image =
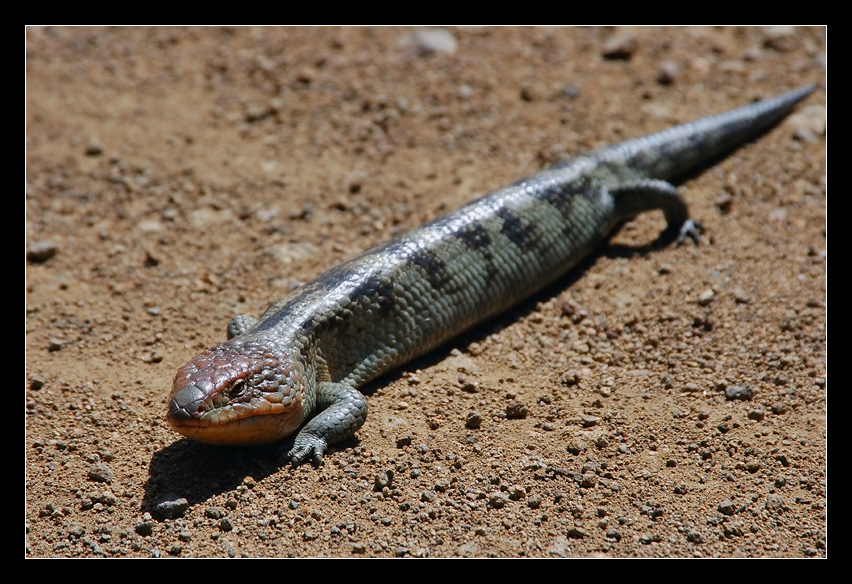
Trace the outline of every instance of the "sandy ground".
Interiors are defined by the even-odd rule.
[[[591,557],[826,557],[826,190],[825,91],[821,88],[778,128],[682,185],[693,215],[707,226],[701,245],[650,247],[664,222],[657,213],[636,219],[560,285],[366,388],[372,411],[356,439],[331,450],[323,466],[280,467],[276,448],[217,448],[191,443],[172,432],[163,419],[172,379],[181,363],[224,338],[225,323],[235,313],[260,314],[271,301],[355,253],[563,157],[825,80],[825,30],[820,28],[466,28],[425,32],[401,28],[33,28],[26,31],[25,554],[29,557]]]

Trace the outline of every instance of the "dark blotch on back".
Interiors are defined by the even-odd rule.
[[[419,249],[407,258],[407,264],[416,266],[421,269],[431,286],[436,290],[444,288],[447,284],[449,279],[444,262],[431,251],[424,249]]]
[[[360,298],[367,298],[379,304],[380,313],[384,315],[388,314],[394,302],[394,292],[393,283],[379,274],[371,274],[352,291],[351,296],[354,301]]]
[[[534,226],[530,225],[525,226],[522,220],[509,209],[503,207],[497,210],[497,215],[503,220],[502,232],[511,241],[524,250],[533,250],[537,247],[538,239],[536,236]]]
[[[469,247],[474,250],[480,250],[488,247],[491,243],[491,238],[487,230],[480,223],[472,222],[459,231],[453,234]]]
[[[567,184],[551,184],[535,193],[535,197],[548,203],[560,212],[564,218],[569,219],[573,218],[574,208],[574,204],[576,197],[586,193],[592,188],[593,178],[586,176],[582,176]]]

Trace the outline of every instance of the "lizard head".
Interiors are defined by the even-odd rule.
[[[305,375],[298,361],[268,350],[257,344],[236,339],[216,346],[201,353],[178,370],[169,399],[168,423],[177,432],[196,441],[212,444],[265,444],[275,442],[296,431],[305,418]]]

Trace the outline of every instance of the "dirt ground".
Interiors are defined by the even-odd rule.
[[[164,420],[172,378],[182,362],[223,339],[226,321],[236,313],[259,315],[272,300],[358,252],[568,155],[719,112],[810,83],[825,84],[826,52],[824,28],[35,28],[26,30],[25,553],[26,557],[825,557],[827,553],[826,191],[825,90],[820,88],[777,128],[685,183],[681,188],[706,231],[700,245],[651,246],[664,221],[654,213],[630,223],[571,276],[520,307],[367,387],[370,417],[355,439],[332,449],[321,468],[280,466],[277,447],[229,448],[198,445],[173,433]]]

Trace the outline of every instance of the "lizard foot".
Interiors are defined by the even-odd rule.
[[[318,436],[307,434],[299,434],[294,445],[283,457],[285,462],[289,462],[294,467],[303,463],[310,459],[314,466],[320,466],[323,461],[323,457],[327,447],[326,441]]]
[[[688,238],[692,239],[695,244],[699,244],[700,235],[704,230],[704,226],[701,222],[696,222],[691,219],[687,219],[681,226],[678,233],[676,241],[677,244],[681,244]]]

